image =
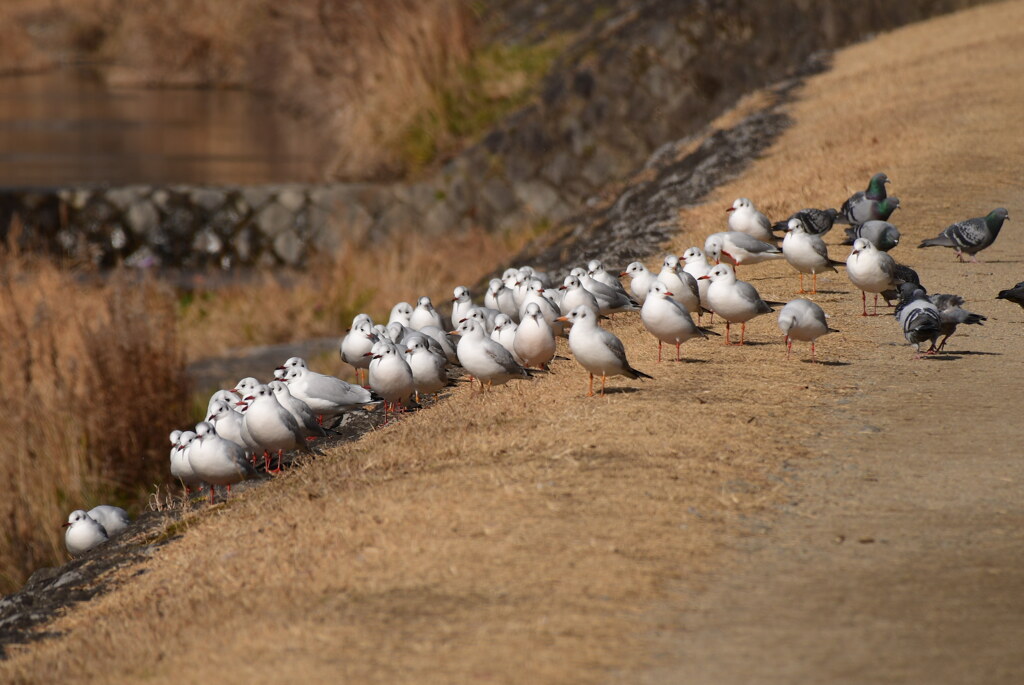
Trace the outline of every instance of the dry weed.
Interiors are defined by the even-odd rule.
[[[0,590],[15,589],[34,569],[65,559],[60,525],[70,511],[103,503],[130,504],[141,497],[144,484],[166,477],[167,426],[179,423],[186,416],[188,390],[170,299],[153,284],[118,272],[101,284],[89,284],[49,263],[7,253],[0,262],[0,372],[5,381],[0,386],[0,435],[6,453],[0,467],[8,492],[0,503],[4,531],[0,553]]]

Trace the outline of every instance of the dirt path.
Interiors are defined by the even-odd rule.
[[[1019,430],[1015,405],[1022,379],[1019,338],[1024,312],[993,295],[1024,277],[1020,246],[1024,204],[1020,179],[1024,69],[1024,2],[1017,0],[910,27],[838,54],[834,70],[810,80],[791,112],[795,124],[747,173],[680,217],[676,254],[723,226],[724,208],[738,195],[752,198],[773,217],[799,206],[832,206],[884,169],[905,204],[897,218],[905,239],[892,255],[916,267],[932,291],[961,293],[990,322],[954,337],[944,357],[915,362],[892,317],[860,318],[860,298],[842,273],[821,279],[818,300],[842,332],[823,339],[818,352],[829,364],[786,362],[774,316],[753,320],[745,348],[694,341],[683,348],[689,363],[656,363],[656,349],[634,315],[617,316],[609,325],[622,338],[633,365],[656,376],[646,383],[615,380],[606,399],[582,397],[586,378],[574,361],[557,362],[549,376],[478,395],[461,386],[448,399],[217,507],[194,514],[143,568],[115,576],[112,591],[74,608],[45,628],[60,637],[14,648],[0,670],[4,682],[181,682],[210,677],[237,682],[636,682],[646,674],[648,682],[1019,682],[1020,584]],[[947,250],[914,249],[949,223],[1003,205],[1013,218],[981,265],[957,265]],[[786,265],[772,264],[743,272],[769,299],[790,299],[798,279]]]

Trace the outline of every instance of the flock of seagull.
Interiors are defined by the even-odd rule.
[[[680,361],[680,345],[693,338],[721,335],[702,325],[705,314],[725,321],[725,344],[732,344],[731,325],[740,324],[738,344],[744,344],[746,322],[781,307],[777,320],[790,356],[793,340],[810,342],[811,360],[816,362],[815,341],[832,330],[820,305],[802,297],[786,303],[765,301],[751,283],[737,279],[737,268],[783,259],[800,274],[800,293],[804,293],[804,275],[811,275],[811,293],[817,293],[817,275],[844,267],[850,281],[862,292],[862,315],[867,317],[867,293],[874,294],[873,315],[877,315],[878,296],[896,304],[895,315],[917,356],[938,352],[959,324],[981,324],[987,317],[962,309],[963,297],[950,294],[928,294],[916,272],[887,254],[900,240],[899,230],[888,220],[900,201],[886,193],[887,175],[873,175],[866,190],[853,195],[838,209],[803,209],[774,225],[749,199],[738,198],[729,209],[728,230],[709,235],[702,247],[689,247],[681,257],[667,254],[657,274],[636,260],[619,273],[608,271],[599,259],[571,270],[556,288],[547,274],[526,266],[506,270],[502,277],[491,280],[481,304],[475,304],[467,287],[455,287],[448,321],[435,309],[429,297],[420,297],[415,307],[405,301],[394,305],[386,325],[375,324],[368,314],[357,314],[339,346],[340,358],[356,370],[357,384],[312,371],[301,357],[288,359],[265,385],[255,378],[241,379],[232,389],[217,391],[209,400],[205,422],[171,433],[170,470],[187,491],[206,483],[214,503],[217,485],[225,487],[256,476],[259,457],[265,474],[279,472],[284,451],[310,450],[309,441],[329,434],[325,421],[359,410],[384,406],[384,417],[450,385],[449,366],[460,366],[483,390],[547,371],[557,352],[556,338],[566,338],[573,357],[589,374],[588,395],[593,395],[596,376],[603,396],[607,377],[653,378],[630,365],[623,342],[599,323],[617,312],[634,311],[658,343],[658,362],[665,342],[675,346],[675,360]],[[955,223],[918,247],[944,246],[972,258],[993,243],[1009,213],[1000,207],[985,216]],[[104,542],[127,524],[127,515],[117,507],[102,506],[87,512],[78,509],[69,516],[65,541],[73,556]],[[845,263],[830,258],[823,237],[838,223],[847,225],[844,244],[853,247]],[[1024,282],[997,295],[1024,307]]]

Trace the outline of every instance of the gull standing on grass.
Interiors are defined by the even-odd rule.
[[[802,298],[798,298],[791,301],[785,305],[779,313],[778,324],[784,335],[784,341],[787,347],[787,359],[790,358],[793,340],[808,341],[810,345],[812,362],[816,361],[815,341],[820,337],[830,332],[839,332],[827,325],[827,316],[818,304]]]
[[[446,372],[446,359],[432,352],[420,337],[413,336],[406,343],[405,359],[413,376],[415,398],[418,403],[421,395],[431,395],[437,393],[450,383]]]
[[[481,390],[492,385],[500,385],[517,378],[530,378],[529,372],[515,361],[511,353],[498,343],[487,337],[484,328],[476,321],[468,319],[460,323],[454,334],[461,336],[457,349],[460,363],[464,369],[481,383]]]
[[[706,332],[695,324],[689,311],[675,299],[664,283],[657,281],[652,284],[640,314],[643,325],[658,341],[658,363],[662,360],[662,343],[667,342],[676,346],[676,361],[680,361],[680,344],[694,337],[707,338]]]
[[[601,374],[601,396],[605,395],[606,377],[621,375],[631,379],[652,377],[632,367],[628,362],[623,345],[618,337],[598,325],[598,313],[590,307],[582,305],[573,309],[569,314],[562,318],[572,324],[569,335],[569,346],[575,358],[590,374],[587,396],[594,396],[593,383],[595,374]]]
[[[244,447],[247,446],[242,437],[243,414],[235,410],[234,406],[229,406],[227,402],[217,401],[210,406],[206,420],[214,425],[218,435]],[[238,404],[237,400],[232,404]]]
[[[774,311],[771,306],[762,299],[753,285],[737,279],[732,267],[727,264],[720,264],[712,268],[708,275],[701,277],[712,281],[707,293],[712,311],[726,321],[725,345],[730,345],[730,323],[741,323],[740,345],[745,344],[745,323],[757,316]]]
[[[620,273],[620,277],[624,277],[628,276],[631,278],[630,289],[634,296],[637,302],[643,304],[652,284],[657,280],[657,276],[653,273],[640,261],[634,261],[627,266],[626,270]]]
[[[397,404],[404,408],[415,389],[415,383],[412,371],[408,363],[395,344],[387,341],[378,341],[372,351],[373,361],[369,368],[369,384],[371,389],[385,401],[385,421],[389,406],[393,412],[397,410]],[[414,338],[409,337],[424,342],[424,337]]]
[[[67,522],[62,525],[65,529],[65,545],[68,552],[74,557],[85,553],[108,540],[108,535],[102,524],[93,519],[83,510],[74,510],[69,516]]]
[[[738,266],[742,264],[750,265],[772,260],[783,258],[783,253],[778,247],[756,239],[747,234],[736,231],[713,233],[706,239],[704,249],[705,254],[716,261]]]
[[[218,436],[213,425],[208,422],[200,422],[195,429],[196,437],[193,441],[189,453],[189,462],[195,474],[210,486],[210,504],[214,503],[216,495],[216,485],[226,486],[230,495],[230,485],[249,479],[258,477],[247,456],[245,449]],[[252,410],[251,406],[246,419]]]
[[[701,313],[700,289],[696,279],[690,274],[681,268],[678,257],[672,253],[664,257],[662,268],[657,277],[657,281],[665,285],[667,290],[673,293],[672,297],[684,307],[687,311]]]
[[[492,340],[502,345],[506,350],[510,352],[517,363],[523,366],[523,360],[519,358],[514,349],[514,341],[518,326],[511,318],[501,313],[496,319],[496,325],[490,336]],[[535,281],[539,285],[540,281]]]
[[[288,368],[284,380],[288,383],[290,394],[306,403],[322,423],[323,417],[334,417],[346,412],[364,408],[376,401],[371,392],[360,386],[350,384],[338,378],[309,370],[302,358],[290,358],[283,368]]]
[[[360,313],[354,318],[350,328],[339,344],[339,355],[342,361],[350,365],[355,369],[358,383],[362,385],[364,381],[363,377],[369,365],[369,359],[364,355],[372,348],[374,335],[372,319],[368,315]]]
[[[873,316],[877,315],[877,301],[879,293],[895,289],[898,284],[895,261],[890,255],[877,249],[871,242],[864,238],[859,238],[854,241],[850,256],[847,260],[846,265],[847,274],[851,282],[862,291],[862,316],[868,316],[866,309],[866,293],[871,292],[875,294]]]
[[[275,380],[266,385],[273,393],[276,400],[295,420],[299,427],[306,437],[326,437],[327,433],[318,421],[316,416],[307,404],[292,395],[286,382],[279,380]],[[218,434],[237,443],[233,438],[222,434],[218,427]]]
[[[245,399],[251,403],[243,418],[243,428],[264,453],[266,470],[270,473],[271,452],[276,450],[278,454],[278,463],[277,472],[281,471],[281,461],[284,451],[299,448],[308,450],[305,439],[305,434],[295,419],[277,400],[272,390],[267,385],[259,385],[253,394]],[[193,449],[192,464],[196,469]],[[203,476],[203,471],[197,468],[198,475]],[[204,477],[206,483],[210,481]]]
[[[772,225],[766,216],[755,207],[752,201],[746,198],[737,198],[731,207],[725,210],[730,214],[728,221],[729,228],[733,231],[741,232],[763,242],[771,242],[776,238],[772,233]]]
[[[549,362],[553,359],[556,350],[555,333],[542,312],[540,306],[537,302],[528,302],[521,322],[516,330],[513,344],[514,352],[522,361],[523,366],[542,369],[546,370]]]
[[[177,478],[184,486],[186,496],[190,495],[193,488],[201,487],[202,480],[193,469],[189,460],[189,456],[192,444],[196,437],[196,432],[189,430],[181,431],[176,449],[171,453],[170,462],[170,471],[173,477]]]
[[[844,265],[843,263],[829,258],[826,244],[820,237],[809,232],[803,220],[799,218],[794,218],[789,221],[786,234],[783,240],[782,247],[784,257],[789,264],[800,273],[800,288],[799,293],[805,293],[803,281],[803,275],[809,272],[812,276],[812,288],[811,293],[817,293],[816,282],[817,273],[828,271],[836,272],[836,266]]]

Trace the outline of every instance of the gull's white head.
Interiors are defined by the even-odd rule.
[[[699,248],[694,246],[689,248],[683,253],[682,257],[684,261],[688,263],[692,260],[705,259],[705,255],[703,251]]]
[[[857,238],[854,242],[851,251],[851,256],[860,254],[862,252],[869,252],[876,251],[875,245],[865,238]]]

